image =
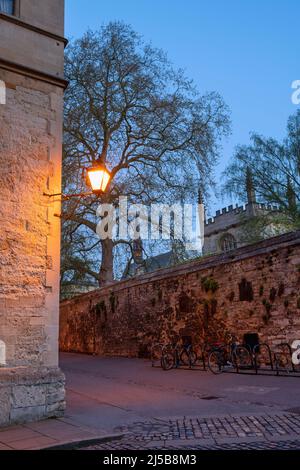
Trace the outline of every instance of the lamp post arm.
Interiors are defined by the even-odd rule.
[[[43,193],[43,196],[50,197],[48,198],[55,197],[59,197],[59,196],[63,199],[61,200],[66,200],[74,198],[83,197],[89,196],[94,194],[94,192],[85,192],[81,193],[72,194],[56,193],[53,194]]]

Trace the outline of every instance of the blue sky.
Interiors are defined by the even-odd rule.
[[[81,36],[88,28],[95,29],[112,20],[121,20],[129,24],[147,40],[166,51],[174,65],[185,69],[188,76],[194,80],[202,92],[215,90],[221,93],[232,112],[232,134],[223,145],[221,162],[216,170],[217,181],[233,152],[235,145],[249,143],[249,132],[254,131],[280,139],[284,136],[287,117],[300,107],[291,103],[291,82],[300,78],[300,42],[299,38],[300,20],[300,0],[125,0],[66,0],[66,36],[71,39]],[[231,202],[220,197],[212,205],[212,210]]]

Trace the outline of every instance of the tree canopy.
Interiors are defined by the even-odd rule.
[[[229,132],[230,124],[228,108],[218,93],[214,92],[201,95],[191,80],[187,79],[183,71],[174,69],[164,52],[146,43],[130,26],[114,21],[96,32],[88,31],[82,38],[71,42],[66,50],[66,78],[70,81],[65,97],[63,183],[65,193],[87,190],[81,176],[82,168],[96,161],[105,164],[111,172],[112,178],[104,202],[116,203],[120,195],[127,196],[131,202],[165,202],[193,198],[200,183],[206,193],[212,181],[213,169],[218,157],[220,139]],[[94,196],[65,202],[63,209],[63,279],[90,276],[101,283],[113,280],[113,257],[120,240],[110,241],[100,241],[95,234],[96,212],[99,201]],[[130,240],[122,240],[129,248],[126,256],[130,256]]]
[[[300,109],[295,114],[290,116],[287,123],[287,134],[281,143],[272,137],[267,138],[256,133],[251,135],[251,144],[238,146],[232,160],[224,172],[225,182],[223,189],[228,194],[236,196],[242,201],[247,200],[245,179],[251,170],[252,183],[256,194],[257,201],[271,204],[281,210],[273,215],[273,223],[277,222],[281,227],[286,226],[287,229],[300,228]]]

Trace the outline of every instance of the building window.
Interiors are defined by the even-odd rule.
[[[226,234],[222,236],[220,240],[220,247],[223,252],[226,252],[234,249],[237,248],[237,244],[236,240],[232,234]]]
[[[15,14],[14,13],[14,5],[15,1],[13,0],[0,0],[0,11],[1,13],[5,13],[11,15]]]

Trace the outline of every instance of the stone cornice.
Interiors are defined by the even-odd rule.
[[[59,42],[62,42],[65,46],[68,44],[68,40],[65,38],[56,34],[55,34],[43,29],[27,23],[19,19],[18,17],[9,15],[2,13],[0,13],[0,20],[4,20],[12,23],[29,30],[33,31],[37,33],[51,38]]]
[[[68,85],[68,81],[62,78],[30,68],[7,60],[0,57],[0,68],[12,72],[35,79],[66,89]]]

